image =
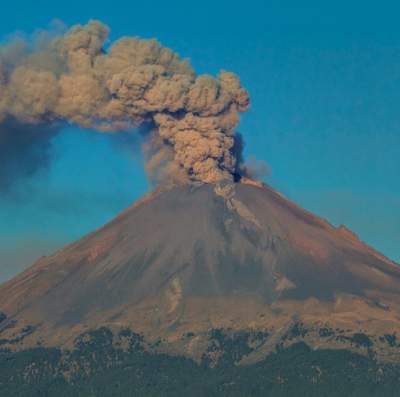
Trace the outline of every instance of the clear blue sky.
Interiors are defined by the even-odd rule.
[[[246,139],[246,156],[254,155],[268,163],[273,173],[265,180],[296,202],[336,224],[345,223],[364,240],[395,260],[400,261],[400,32],[398,21],[400,6],[393,2],[312,2],[205,0],[199,2],[179,1],[46,1],[42,0],[30,1],[15,0],[2,3],[0,19],[0,37],[19,30],[31,33],[35,28],[47,26],[52,19],[59,18],[67,24],[84,23],[91,18],[99,19],[111,26],[111,40],[124,35],[154,37],[190,60],[198,72],[215,74],[224,69],[236,72],[251,94],[252,103],[251,110],[243,116],[239,129]],[[48,253],[103,224],[148,189],[139,152],[132,145],[132,151],[102,135],[69,128],[53,141],[53,160],[51,168],[22,183],[12,194],[0,196],[0,280],[4,280],[32,263],[35,257]]]

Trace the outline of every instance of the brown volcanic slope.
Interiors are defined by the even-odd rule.
[[[299,332],[288,339],[289,331],[296,323],[308,331],[300,335],[313,347],[355,347],[351,341],[354,334],[365,333],[374,343],[374,350],[380,357],[398,360],[396,351],[384,343],[384,335],[400,331],[400,267],[359,241],[356,236],[345,228],[335,228],[325,221],[301,209],[270,188],[249,182],[216,187],[212,185],[182,186],[156,192],[137,202],[107,225],[51,256],[42,258],[30,268],[0,287],[0,309],[9,319],[1,323],[0,338],[16,338],[27,325],[33,326],[34,332],[11,346],[19,349],[39,342],[46,345],[67,346],[83,331],[105,325],[111,328],[130,327],[151,341],[162,340],[162,349],[198,357],[206,347],[210,329],[223,328],[234,332],[244,330],[263,330],[272,336],[252,354],[254,361],[264,355],[279,342],[297,339]],[[189,333],[196,337],[184,338]],[[321,329],[327,331],[321,338]]]

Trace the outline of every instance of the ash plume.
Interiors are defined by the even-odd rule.
[[[8,192],[13,185],[15,181],[25,177],[30,177],[34,175],[41,169],[49,166],[51,159],[51,147],[50,140],[57,134],[57,129],[47,125],[29,125],[21,123],[14,119],[7,118],[0,125],[0,157],[1,161],[0,174],[0,192]]]
[[[65,122],[102,132],[116,133],[144,125],[152,125],[144,146],[148,174],[159,181],[199,181],[211,183],[234,178],[240,167],[237,149],[235,129],[239,121],[239,113],[247,110],[249,103],[248,93],[242,88],[238,77],[232,73],[222,71],[217,78],[206,75],[196,76],[190,64],[169,49],[161,46],[156,40],[147,40],[136,38],[122,38],[105,49],[109,28],[98,21],[91,21],[87,24],[74,26],[64,34],[41,41],[41,45],[33,46],[21,39],[0,47],[0,134],[7,134],[9,142],[14,133],[12,129],[5,133],[10,119],[14,120],[29,131],[36,126],[58,126]],[[48,142],[48,133],[43,133],[43,142]]]

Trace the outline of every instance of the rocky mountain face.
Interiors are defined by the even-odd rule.
[[[139,200],[107,225],[49,257],[44,257],[27,270],[0,287],[0,338],[3,347],[18,351],[37,346],[72,348],[78,336],[92,330],[105,327],[117,333],[127,328],[143,336],[150,349],[185,356],[198,361],[207,356],[212,364],[222,353],[216,348],[210,350],[216,331],[231,339],[238,335],[246,335],[247,352],[236,359],[238,363],[253,363],[263,359],[279,346],[286,347],[300,341],[315,349],[349,349],[390,363],[400,360],[396,337],[400,329],[400,269],[397,265],[360,241],[355,235],[344,227],[336,228],[325,221],[303,210],[269,187],[244,179],[241,183],[213,185],[208,184],[186,185],[156,191]]]

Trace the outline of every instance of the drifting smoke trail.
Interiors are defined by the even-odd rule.
[[[77,25],[62,35],[51,39],[33,49],[20,40],[0,48],[0,142],[10,120],[25,128],[19,128],[18,134],[28,133],[34,125],[58,126],[62,121],[103,132],[113,132],[124,131],[144,124],[152,126],[150,137],[144,146],[147,159],[146,169],[151,177],[164,181],[199,181],[213,183],[226,179],[233,180],[240,166],[236,129],[239,120],[238,113],[247,110],[249,103],[248,93],[242,88],[238,76],[228,72],[221,72],[217,79],[206,75],[196,76],[188,62],[154,40],[144,40],[136,38],[123,38],[111,45],[108,51],[103,50],[109,29],[100,22],[90,21],[86,26]],[[26,139],[15,137],[16,141],[25,142],[29,147],[30,135]],[[46,131],[43,135],[43,143],[50,137]],[[8,129],[8,136],[18,133]],[[41,138],[35,135],[34,144]]]
[[[51,159],[51,149],[50,140],[57,132],[57,130],[47,125],[30,125],[22,124],[15,120],[7,119],[0,124],[0,191],[6,191],[14,184],[17,179],[34,175],[38,169],[48,166]]]

